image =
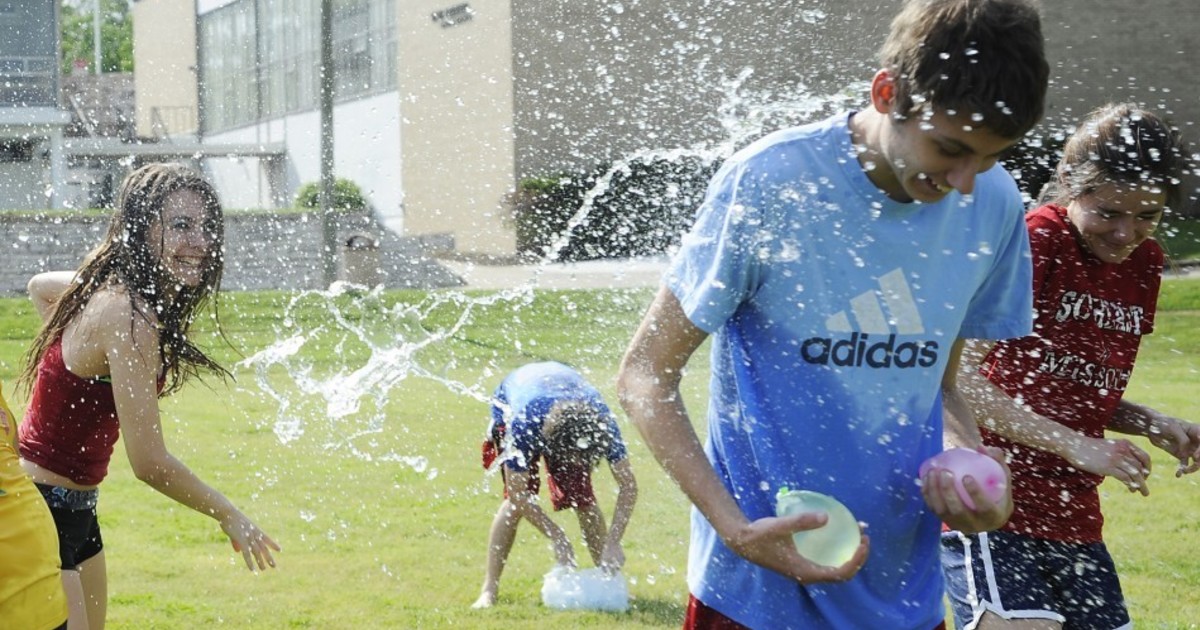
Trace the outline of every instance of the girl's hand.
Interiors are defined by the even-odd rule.
[[[1140,492],[1144,497],[1149,495],[1147,478],[1151,470],[1151,461],[1148,453],[1128,440],[1122,439],[1084,438],[1067,459],[1071,465],[1083,471],[1114,478],[1124,484],[1132,492]]]
[[[1176,472],[1176,477],[1195,472],[1200,469],[1200,425],[1187,422],[1173,417],[1162,416],[1153,423],[1149,436],[1152,443],[1173,456],[1180,462]]]
[[[243,556],[248,569],[255,571],[257,565],[257,570],[265,570],[268,566],[272,568],[276,566],[271,550],[278,552],[282,549],[266,534],[244,515],[236,511],[231,517],[221,521],[221,528],[229,538],[235,552],[240,552]]]

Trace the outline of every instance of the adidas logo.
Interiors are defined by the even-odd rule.
[[[917,335],[925,332],[923,323],[902,269],[898,268],[878,278],[879,289],[866,291],[851,299],[850,304],[856,328],[845,310],[826,318],[826,329],[831,333],[850,333],[849,338],[815,337],[805,340],[801,347],[801,356],[807,363],[845,367],[893,368],[930,367],[937,363],[939,344],[933,340],[898,342],[898,335]],[[887,335],[881,341],[878,335]]]

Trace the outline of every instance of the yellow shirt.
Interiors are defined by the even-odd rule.
[[[60,626],[67,619],[67,606],[61,583],[58,538],[55,525],[43,497],[20,466],[15,444],[17,423],[0,391],[0,560],[0,625],[6,628],[37,630],[48,630]]]

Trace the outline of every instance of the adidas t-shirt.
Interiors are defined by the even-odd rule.
[[[568,400],[586,402],[606,418],[609,432],[613,438],[605,458],[610,464],[627,458],[627,450],[610,408],[604,403],[598,390],[590,384],[575,370],[561,363],[549,361],[523,365],[507,375],[493,394],[492,422],[488,430],[489,437],[497,423],[505,425],[512,448],[507,447],[501,457],[507,467],[516,471],[525,471],[541,457],[544,447],[542,436],[543,421],[555,403]]]
[[[729,617],[752,628],[933,628],[943,619],[937,518],[927,510],[916,482],[919,463],[942,449],[940,383],[950,349],[958,337],[995,339],[1022,336],[1031,330],[1031,269],[1020,195],[1011,177],[998,166],[977,176],[973,197],[952,193],[936,204],[899,203],[889,199],[870,182],[854,157],[845,112],[822,122],[771,134],[733,156],[715,176],[695,224],[667,272],[666,281],[694,325],[714,335],[706,450],[715,469],[750,520],[773,515],[774,495],[781,486],[834,495],[868,526],[872,550],[863,570],[847,583],[806,586],[742,559],[727,548],[699,512],[693,511],[688,580],[692,595]]]

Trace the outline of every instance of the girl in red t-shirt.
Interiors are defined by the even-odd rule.
[[[959,627],[1020,628],[1123,628],[1130,623],[1115,568],[1101,537],[1102,518],[1097,487],[1106,475],[1116,478],[1132,491],[1148,494],[1149,455],[1127,439],[1105,439],[1105,430],[1144,436],[1180,461],[1177,476],[1200,469],[1200,426],[1123,399],[1142,335],[1152,332],[1164,252],[1151,238],[1167,207],[1176,207],[1180,199],[1179,179],[1185,152],[1177,132],[1157,116],[1132,104],[1106,106],[1090,114],[1067,142],[1054,181],[1041,196],[1042,205],[1027,215],[1034,269],[1035,323],[1033,335],[964,351],[964,390],[984,415],[980,424],[985,444],[1005,448],[1011,459],[1015,513],[1001,530],[973,535],[949,532],[943,536],[943,564]]]

